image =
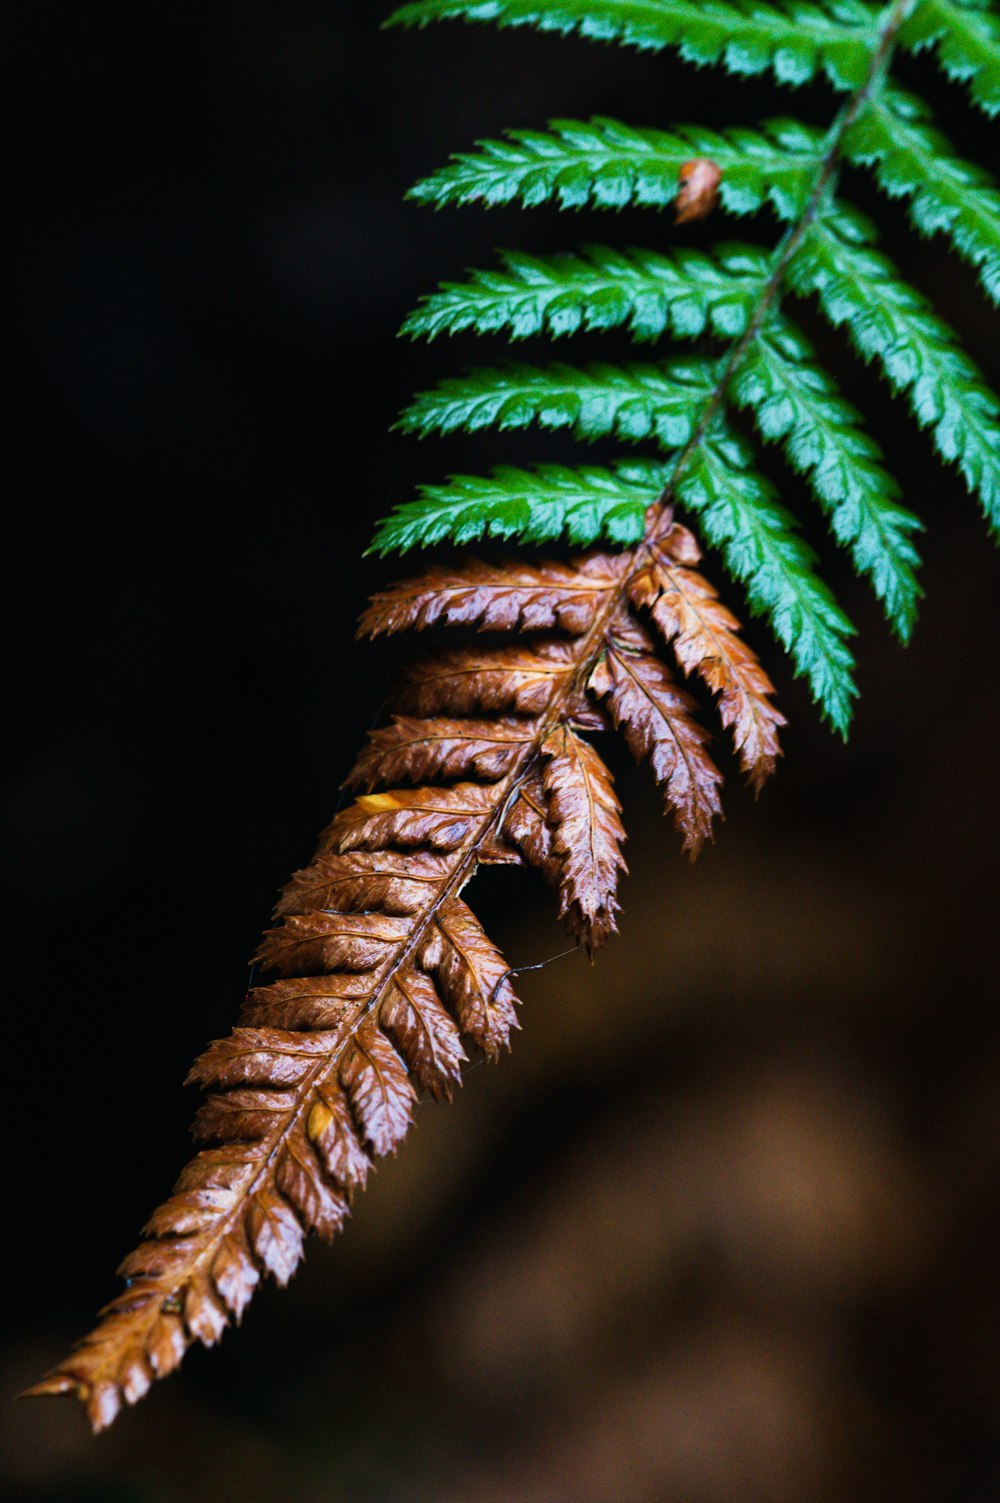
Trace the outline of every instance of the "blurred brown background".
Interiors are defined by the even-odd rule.
[[[778,779],[755,807],[728,762],[728,823],[695,869],[682,860],[649,781],[613,751],[631,833],[623,933],[592,969],[577,955],[522,977],[523,1032],[499,1069],[474,1069],[451,1109],[424,1106],[399,1158],[381,1169],[337,1247],[315,1247],[289,1292],[259,1295],[244,1324],[93,1442],[73,1405],[12,1403],[116,1291],[113,1269],[184,1159],[194,1099],[179,1086],[191,1057],[232,1023],[274,889],[305,859],[404,648],[354,645],[351,626],[369,590],[398,567],[358,559],[377,515],[449,470],[572,453],[551,434],[417,444],[386,432],[408,393],[442,374],[504,353],[489,341],[409,348],[393,336],[416,296],[507,243],[542,251],[600,238],[658,246],[681,240],[666,216],[424,211],[401,201],[407,184],[477,137],[567,114],[744,123],[784,110],[826,122],[834,103],[823,85],[795,96],[580,42],[455,27],[411,37],[378,33],[381,7],[300,1],[189,5],[32,6],[15,20],[6,101],[16,154],[10,198],[14,503],[8,514],[7,729],[3,794],[7,937],[6,1327],[0,1400],[0,1492],[36,1503],[508,1503],[822,1503],[849,1498],[979,1503],[1000,1497],[1000,1026],[996,1003],[1000,565],[974,504],[839,336],[820,337],[928,526],[925,608],[913,648],[900,650],[790,474],[768,460],[860,628],[858,726],[847,749],[830,737],[764,632],[756,631],[792,722]],[[998,379],[995,327],[971,273],[881,205],[889,245]],[[564,950],[550,896],[519,875],[490,874],[470,894],[515,966]],[[921,59],[903,68],[968,154],[990,163],[996,138]],[[685,230],[682,241],[775,235],[766,218]],[[622,353],[609,338],[573,346],[569,358]],[[854,199],[875,207],[869,185],[850,176]]]

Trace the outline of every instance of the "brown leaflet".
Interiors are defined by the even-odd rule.
[[[266,1148],[258,1143],[230,1142],[219,1146],[199,1152],[183,1169],[174,1187],[174,1196],[197,1195],[206,1197],[214,1202],[218,1210],[227,1210],[242,1191],[247,1181],[265,1157]]]
[[[350,1209],[346,1193],[332,1187],[324,1175],[312,1145],[300,1123],[290,1135],[276,1172],[276,1184],[281,1193],[296,1211],[307,1229],[315,1232],[324,1240],[330,1240],[341,1229]]]
[[[683,562],[675,561],[682,539],[673,536],[687,531],[676,526],[663,547],[652,546],[650,566],[632,579],[629,592],[634,605],[648,607],[665,642],[670,643],[685,674],[696,672],[720,699],[719,710],[722,723],[731,731],[742,769],[756,793],[773,771],[781,752],[777,732],[786,720],[770,701],[775,690],[754,653],[741,638],[739,622],[719,600],[713,586],[701,574],[689,566],[691,548]]]
[[[450,1100],[454,1087],[461,1083],[461,1066],[467,1057],[461,1045],[459,1031],[441,1002],[432,978],[419,967],[409,967],[394,977],[380,1009],[380,1023],[392,1039],[422,1088],[439,1100]]]
[[[687,528],[674,520],[673,507],[664,508],[663,521],[666,530],[659,536],[650,540],[645,549],[669,563],[694,566],[701,561],[702,553],[694,534]]]
[[[251,1195],[246,1218],[246,1233],[257,1260],[283,1287],[287,1284],[302,1257],[303,1247],[303,1229],[291,1206],[282,1196],[267,1188],[260,1188]]]
[[[201,1273],[192,1278],[183,1296],[182,1307],[184,1325],[193,1341],[198,1341],[205,1346],[211,1346],[221,1338],[228,1320],[226,1310],[215,1294],[208,1279]]]
[[[338,1085],[319,1084],[307,1106],[304,1131],[309,1142],[315,1150],[329,1178],[350,1199],[356,1189],[363,1188],[371,1165],[367,1154],[363,1147],[346,1100]]]
[[[712,833],[712,818],[722,813],[718,791],[722,779],[705,748],[708,736],[693,718],[694,703],[655,654],[655,642],[638,622],[621,613],[613,622],[607,638],[605,654],[589,681],[594,692],[607,699],[611,713],[637,760],[649,757],[658,781],[665,785],[665,800],[683,837],[684,847],[694,856]]]
[[[544,713],[554,692],[563,687],[576,665],[576,653],[570,644],[555,640],[536,643],[533,647],[509,646],[489,650],[465,648],[440,653],[411,665],[397,697],[400,708],[421,715],[440,713],[458,715],[488,711],[503,711],[535,716]]]
[[[446,857],[423,851],[409,853],[405,856],[393,851],[349,851],[345,853],[318,855],[309,866],[297,872],[285,889],[275,910],[276,916],[325,909],[356,911],[375,909],[390,915],[409,915],[418,911],[433,894],[433,890],[446,879],[452,864]]]
[[[347,782],[348,787],[373,788],[377,783],[447,781],[462,778],[495,780],[507,774],[517,753],[535,734],[534,722],[502,717],[493,720],[421,719],[395,715],[392,723],[373,732]]]
[[[615,915],[619,908],[616,895],[619,872],[627,870],[620,848],[625,835],[620,819],[620,805],[614,792],[611,775],[595,749],[566,726],[552,732],[543,746],[545,757],[543,779],[554,848],[560,858],[560,916],[566,919],[570,932],[585,943],[591,955],[616,929]]]
[[[242,1226],[222,1237],[211,1263],[210,1280],[226,1311],[238,1321],[252,1298],[260,1279],[260,1273],[250,1253]]]
[[[445,998],[455,1012],[462,1030],[490,1059],[496,1059],[502,1049],[508,1047],[510,1032],[519,1026],[514,1009],[517,1001],[509,981],[510,971],[469,908],[461,899],[455,898],[437,912],[419,956],[421,965],[434,973]]]
[[[405,917],[390,917],[376,913],[337,913],[322,910],[312,913],[286,915],[279,926],[265,933],[255,957],[264,967],[284,975],[342,970],[365,971],[385,963],[407,936],[408,926]]]
[[[495,805],[497,793],[492,785],[461,783],[449,788],[396,789],[359,797],[353,806],[340,812],[325,837],[337,843],[341,852],[357,849],[378,849],[387,845],[402,847],[430,847],[435,850],[454,851],[468,839],[479,823],[489,816]]]
[[[501,863],[513,861],[532,867],[552,886],[559,886],[562,861],[554,847],[547,797],[540,772],[535,770],[520,784],[506,811],[498,840],[486,843],[481,849],[481,861]]]
[[[404,1065],[390,1042],[373,1022],[368,1021],[358,1029],[341,1065],[340,1079],[364,1138],[376,1155],[383,1156],[395,1150],[410,1125],[415,1095]]]
[[[282,1129],[294,1104],[294,1095],[287,1091],[250,1088],[233,1090],[209,1096],[196,1113],[192,1129],[194,1137],[200,1141],[259,1141]]]
[[[240,1024],[304,1031],[350,1028],[357,1014],[358,1004],[370,995],[371,981],[364,973],[340,973],[334,975],[283,979],[266,986],[256,987],[249,992],[240,1013]]]
[[[178,1178],[172,1197],[154,1212],[142,1230],[149,1237],[188,1236],[203,1231],[210,1221],[228,1212],[234,1207],[265,1152],[258,1143],[228,1143],[222,1147],[204,1150],[195,1156]]]
[[[193,1065],[185,1083],[223,1089],[239,1085],[270,1085],[278,1088],[296,1085],[311,1071],[317,1060],[329,1056],[345,1039],[344,1033],[318,1031],[305,1034],[296,1031],[267,1028],[238,1027],[226,1038],[214,1041]]]
[[[374,596],[359,625],[358,634],[371,636],[427,627],[437,622],[477,627],[481,630],[524,631],[558,629],[575,635],[587,631],[600,604],[622,575],[623,555],[592,554],[574,566],[548,562],[536,567],[513,561],[497,566],[472,561],[459,568],[433,568],[417,579],[403,581]]]

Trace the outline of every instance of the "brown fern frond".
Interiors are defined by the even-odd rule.
[[[697,850],[719,810],[718,777],[688,699],[659,655],[664,650],[631,611],[647,607],[685,666],[701,671],[718,693],[751,778],[775,755],[769,690],[709,586],[691,571],[690,543],[653,512],[649,542],[630,553],[588,556],[574,564],[486,566],[438,569],[376,597],[362,624],[372,634],[437,623],[543,634],[497,646],[468,646],[437,653],[410,668],[397,698],[397,717],[370,737],[348,782],[365,790],[324,831],[315,859],[286,886],[256,958],[271,979],[250,991],[232,1035],[209,1046],[190,1075],[210,1092],[195,1120],[195,1136],[205,1144],[145,1228],[146,1239],[120,1268],[130,1285],[104,1312],[96,1329],[32,1392],[77,1394],[97,1429],[176,1365],[191,1342],[213,1343],[242,1313],[264,1272],[284,1284],[297,1267],[306,1231],[329,1238],[341,1227],[375,1160],[395,1151],[411,1123],[416,1092],[448,1100],[470,1049],[495,1060],[518,1025],[510,969],[460,894],[480,863],[533,866],[556,890],[567,927],[593,952],[615,928],[624,835],[610,773],[583,733],[621,728],[633,752],[650,757],[688,848]]]

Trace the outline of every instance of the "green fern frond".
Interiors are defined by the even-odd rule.
[[[972,100],[989,115],[995,115],[1000,109],[1000,19],[987,0],[922,0],[900,32],[899,44],[914,51],[933,45],[940,65],[951,79],[967,83]]]
[[[773,256],[754,247],[722,246],[712,255],[684,249],[669,256],[643,250],[622,251],[602,246],[587,246],[580,253],[540,257],[504,252],[502,271],[476,270],[466,283],[446,283],[407,318],[402,333],[430,338],[471,329],[480,334],[504,331],[514,340],[546,332],[555,338],[582,330],[602,330],[625,325],[636,341],[656,339],[669,329],[677,337],[696,337],[707,331],[731,339],[745,332],[771,272]]]
[[[771,6],[758,0],[413,0],[391,15],[388,25],[422,26],[444,19],[494,23],[500,27],[527,26],[563,34],[574,32],[593,40],[612,41],[647,51],[675,47],[684,60],[700,65],[720,64],[733,73],[752,76],[771,69],[780,82],[795,85],[806,83],[822,69],[837,89],[860,87],[867,75],[870,55],[877,43],[877,10],[854,0],[833,0],[827,5],[788,0]]]
[[[707,360],[675,360],[659,365],[624,365],[595,364],[582,368],[556,363],[543,368],[517,364],[468,372],[464,377],[447,379],[431,390],[420,394],[401,416],[399,426],[424,436],[432,432],[474,431],[492,425],[502,430],[524,428],[536,423],[544,429],[568,428],[586,440],[613,435],[632,441],[655,437],[665,449],[679,448],[689,441],[717,380],[717,364]]]
[[[504,469],[427,488],[381,523],[374,545],[379,551],[482,536],[627,544],[639,540],[651,501],[671,498],[698,515],[702,532],[771,623],[833,725],[846,731],[854,693],[849,622],[816,572],[814,555],[725,417],[727,405],[747,410],[764,439],[781,442],[791,466],[805,477],[859,574],[868,576],[894,630],[905,640],[912,630],[919,596],[916,517],[903,504],[880,450],[781,306],[788,292],[816,296],[828,321],[844,326],[865,359],[877,358],[945,460],[956,464],[1000,532],[1000,403],[945,323],[876,248],[865,217],[832,201],[841,160],[870,168],[887,195],[908,199],[913,223],[925,234],[943,233],[977,271],[989,296],[1000,302],[1000,191],[984,169],[957,156],[922,104],[890,81],[894,46],[933,47],[948,74],[968,81],[976,103],[1000,110],[1000,22],[979,0],[893,0],[880,8],[844,0],[414,0],[392,19],[413,26],[451,17],[584,35],[649,48],[675,47],[683,60],[802,83],[821,69],[851,96],[828,130],[780,119],[755,130],[701,128],[638,129],[607,118],[564,120],[481,143],[417,185],[411,196],[430,204],[556,204],[561,208],[665,207],[675,199],[685,164],[706,159],[719,171],[718,204],[727,213],[754,213],[768,204],[788,227],[776,250],[719,243],[707,250],[585,248],[569,255],[504,254],[499,265],[444,284],[408,317],[403,333],[430,338],[465,331],[521,338],[626,329],[633,340],[706,340],[688,361],[669,356],[654,364],[517,366],[477,370],[418,396],[399,425],[420,435],[484,428],[563,428],[584,439],[653,440],[663,457],[609,467]]]
[[[716,423],[692,453],[675,487],[678,500],[698,516],[703,535],[723,552],[730,573],[744,583],[752,611],[766,614],[779,641],[790,654],[798,672],[807,678],[813,695],[834,728],[846,736],[856,689],[851,672],[855,663],[846,642],[855,630],[815,571],[815,554],[796,532],[794,518],[777,503],[773,487],[755,471],[750,446]]]
[[[897,503],[899,488],[883,466],[881,450],[862,427],[859,412],[838,396],[834,382],[814,360],[812,347],[803,334],[786,321],[763,330],[750,345],[730,387],[733,398],[752,411],[758,429],[767,440],[782,439],[792,467],[807,475],[840,543],[850,546],[857,572],[868,575],[893,627],[905,642],[911,633],[921,592],[913,569],[920,561],[910,536],[922,526],[917,518]]]
[[[518,201],[530,208],[556,199],[562,209],[596,208],[616,210],[630,205],[663,208],[676,199],[680,167],[691,158],[708,158],[721,169],[720,198],[723,207],[732,214],[751,214],[769,203],[780,220],[793,220],[803,209],[822,157],[824,133],[791,119],[770,120],[758,129],[732,128],[720,131],[691,126],[677,127],[670,131],[636,128],[605,117],[589,121],[555,120],[547,131],[517,130],[508,132],[507,139],[480,141],[477,151],[454,156],[449,164],[415,185],[408,197],[437,206],[480,203],[489,208]]]
[[[960,347],[951,329],[935,315],[922,295],[900,279],[897,270],[888,258],[872,248],[873,229],[863,216],[842,206],[824,211],[807,230],[789,265],[789,282],[799,292],[815,292],[827,317],[835,325],[846,324],[852,341],[866,360],[877,356],[893,388],[907,394],[916,420],[931,431],[936,449],[947,462],[956,462],[970,490],[978,496],[992,528],[1000,530],[1000,402],[987,386],[975,365]]]
[[[994,179],[978,166],[957,157],[946,137],[930,124],[931,112],[921,100],[900,90],[886,88],[871,95],[846,140],[846,156],[855,163],[874,166],[879,185],[892,197],[909,197],[911,218],[923,234],[946,232],[960,255],[977,268],[986,293],[996,302],[1000,300],[1000,191]]]
[[[564,537],[577,546],[588,546],[602,540],[619,546],[637,543],[642,538],[646,509],[656,501],[671,477],[673,461],[630,460],[609,467],[540,465],[530,470],[499,466],[487,477],[453,476],[446,485],[420,487],[420,499],[400,505],[380,523],[371,550],[382,554],[451,540],[462,545],[479,537],[516,538],[532,543],[548,542]]]

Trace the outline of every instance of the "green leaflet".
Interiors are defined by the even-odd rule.
[[[877,10],[853,0],[833,0],[828,6],[793,0],[770,6],[757,0],[413,0],[393,13],[388,24],[419,26],[446,19],[496,23],[500,27],[528,26],[564,34],[575,31],[587,38],[651,50],[674,46],[684,60],[699,64],[719,63],[732,73],[751,75],[772,69],[779,82],[802,85],[822,69],[837,88],[850,89],[863,84],[877,39]]]
[[[809,228],[789,267],[789,284],[800,292],[817,292],[823,312],[835,325],[846,324],[852,341],[867,360],[877,356],[893,388],[907,393],[916,421],[930,430],[937,450],[946,461],[956,462],[971,491],[978,495],[992,527],[1000,530],[1000,402],[986,385],[978,369],[960,347],[951,329],[934,314],[924,297],[900,279],[897,270],[885,256],[871,248],[873,232],[864,217],[842,206],[825,211]]]
[[[893,197],[910,197],[910,215],[917,229],[926,234],[946,232],[959,254],[977,268],[985,290],[995,303],[1000,301],[1000,192],[994,179],[980,167],[956,157],[947,139],[930,124],[930,111],[922,101],[899,90],[885,88],[871,96],[847,137],[846,154],[852,162],[874,166],[881,187]]]
[[[400,505],[380,523],[371,550],[383,554],[450,540],[462,544],[483,536],[521,539],[535,544],[565,537],[574,545],[587,546],[602,540],[619,545],[634,545],[642,536],[646,510],[660,495],[672,474],[673,460],[631,460],[609,467],[540,465],[530,470],[507,467],[495,468],[488,477],[452,476],[446,485],[421,487],[420,499]]]
[[[778,639],[790,654],[798,672],[806,677],[814,697],[834,728],[846,736],[856,689],[852,679],[853,657],[846,643],[855,630],[836,603],[831,592],[814,571],[815,554],[794,530],[794,518],[776,503],[774,489],[753,469],[750,448],[717,423],[691,456],[674,488],[681,503],[697,515],[702,534],[723,552],[729,572],[745,584],[752,611],[766,614]]]
[[[432,432],[474,431],[491,424],[501,429],[521,429],[536,423],[543,428],[568,428],[587,440],[613,435],[630,441],[654,438],[666,449],[680,448],[690,440],[718,377],[717,363],[705,360],[674,360],[659,366],[595,364],[582,368],[559,363],[541,367],[513,364],[500,368],[471,371],[464,377],[445,380],[432,390],[420,394],[401,416],[399,426],[422,437]]]
[[[823,152],[823,132],[789,119],[771,120],[756,130],[738,128],[716,131],[694,126],[675,127],[669,131],[637,128],[606,118],[587,121],[555,120],[546,131],[510,130],[505,140],[480,141],[478,151],[454,156],[449,164],[415,185],[408,196],[433,205],[480,203],[488,207],[519,201],[530,208],[556,199],[561,208],[620,208],[630,205],[663,208],[676,198],[679,170],[685,161],[702,156],[715,162],[723,172],[720,188],[721,205],[732,214],[749,214],[769,203],[780,220],[794,220],[805,204]]]
[[[905,642],[915,621],[917,601],[921,593],[913,568],[920,561],[910,536],[922,526],[915,516],[896,503],[900,488],[883,467],[881,451],[861,426],[860,414],[839,396],[833,380],[814,362],[812,348],[802,333],[786,322],[763,330],[749,347],[730,388],[732,397],[752,412],[759,431],[767,439],[782,439],[792,467],[807,475],[840,543],[850,546],[857,572],[868,575],[893,627]]]
[[[504,253],[502,271],[474,271],[466,283],[449,283],[426,298],[403,325],[402,333],[430,338],[470,330],[480,333],[506,332],[514,340],[543,333],[558,337],[581,330],[601,330],[626,325],[636,341],[655,339],[669,330],[678,337],[695,337],[707,331],[730,339],[745,332],[772,268],[772,254],[752,247],[720,247],[714,256],[685,249],[668,256],[642,250],[623,251],[592,245],[575,254],[534,257],[515,252]]]
[[[994,116],[1000,109],[1000,20],[987,0],[922,0],[900,32],[899,41],[902,46],[915,50],[934,45],[939,64],[952,79],[967,83],[972,101],[989,114]]]

